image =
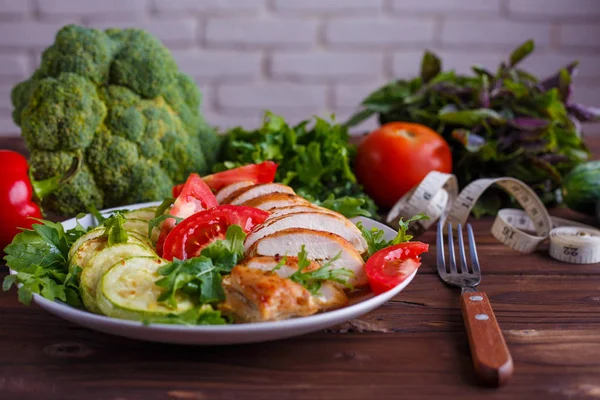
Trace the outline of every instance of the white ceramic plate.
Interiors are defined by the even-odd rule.
[[[317,331],[354,319],[380,306],[403,290],[413,280],[416,271],[403,282],[393,289],[377,296],[369,293],[351,299],[351,304],[344,308],[311,316],[291,319],[282,321],[218,326],[198,326],[155,324],[145,325],[140,322],[116,319],[80,310],[60,302],[48,300],[34,293],[35,302],[51,313],[78,325],[110,334],[136,339],[158,342],[182,344],[203,345],[232,344],[258,342],[281,339]],[[352,221],[361,220],[366,228],[376,227],[385,231],[386,238],[391,239],[396,233],[389,227],[367,218],[359,217]],[[156,205],[160,203],[153,202],[121,207],[131,210]],[[94,223],[93,218],[89,215],[79,221],[86,228]],[[62,222],[66,230],[75,226],[75,218]],[[102,214],[110,214],[111,210],[105,210]]]

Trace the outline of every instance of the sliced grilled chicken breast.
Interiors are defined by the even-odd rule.
[[[238,322],[258,322],[280,320],[293,317],[310,315],[319,311],[319,306],[308,290],[301,285],[290,280],[281,277],[275,273],[238,265],[232,269],[231,274],[223,278],[222,284],[227,298],[220,308],[224,313],[232,316]]]
[[[311,203],[303,198],[294,194],[284,193],[273,193],[257,197],[243,203],[242,205],[249,206],[261,209],[267,211],[271,209],[295,205],[310,205]]]
[[[281,216],[267,221],[260,226],[254,229],[247,237],[244,243],[246,249],[250,248],[256,241],[266,236],[279,231],[290,228],[302,228],[333,233],[342,237],[352,244],[357,251],[361,254],[367,251],[368,246],[366,241],[357,227],[349,220],[345,217],[327,213],[317,212],[299,212]]]
[[[252,186],[255,184],[251,181],[242,181],[233,183],[224,187],[217,192],[215,196],[218,203],[221,204],[225,201],[224,200],[235,192],[246,187]]]
[[[255,185],[243,188],[233,193],[224,200],[224,204],[240,205],[255,198],[274,193],[281,193],[296,194],[291,187],[277,183],[267,183],[263,184]]]
[[[320,212],[327,213],[340,216],[340,217],[345,218],[343,215],[336,212],[332,210],[322,207],[317,206],[313,204],[309,204],[305,205],[302,204],[298,205],[294,205],[276,208],[268,210],[271,214],[267,220],[276,218],[283,215],[300,212]]]
[[[363,259],[350,242],[336,234],[301,228],[289,228],[268,235],[256,241],[247,251],[247,256],[261,255],[270,256],[296,255],[300,252],[303,245],[308,254],[308,258],[322,264],[333,259],[339,254],[338,258],[331,263],[331,268],[345,268],[354,272],[354,277],[348,282],[355,287],[360,287],[368,284],[364,268],[364,263]]]
[[[282,278],[288,278],[298,270],[298,258],[294,256],[286,256],[284,265],[279,263],[284,259],[282,257],[264,256],[254,256],[246,259],[239,265],[253,269],[258,269],[264,271],[272,271]],[[329,310],[343,307],[347,305],[349,301],[348,297],[339,284],[328,282],[322,282],[321,286],[318,293],[312,295],[320,310]],[[321,267],[318,263],[312,261],[310,265],[303,270],[305,272],[313,271]],[[279,265],[278,270],[272,270]]]

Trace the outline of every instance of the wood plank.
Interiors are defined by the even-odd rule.
[[[597,378],[600,374],[600,343],[599,284],[585,277],[517,276],[488,276],[480,288],[489,295],[515,361],[516,376],[507,387],[494,391],[478,387],[474,381],[458,300],[458,291],[444,286],[434,275],[422,274],[392,301],[361,319],[363,332],[337,333],[338,329],[266,344],[210,348],[174,346],[145,343],[114,337],[80,328],[46,313],[37,307],[24,307],[16,302],[14,293],[2,293],[0,297],[3,319],[11,323],[0,326],[0,376],[5,377],[4,388],[16,395],[28,394],[24,390],[56,391],[62,394],[72,391],[73,397],[106,398],[113,396],[148,399],[171,398],[261,398],[291,396],[298,398],[338,398],[340,388],[344,388],[344,398],[369,398],[404,393],[418,393],[415,399],[446,394],[469,398],[485,395],[491,398],[507,399],[516,395],[526,397],[562,398],[597,391]]]

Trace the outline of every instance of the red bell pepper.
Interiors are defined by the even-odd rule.
[[[0,150],[0,250],[5,248],[21,230],[20,228],[30,229],[35,222],[35,218],[42,218],[42,212],[39,206],[35,201],[40,202],[46,196],[66,182],[70,178],[77,172],[68,172],[64,177],[53,177],[45,180],[37,181],[33,180],[25,157],[16,152],[8,150]],[[79,159],[75,167],[79,170]]]

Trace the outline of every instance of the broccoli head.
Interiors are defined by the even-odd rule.
[[[13,119],[20,127],[31,156],[30,163],[35,179],[42,179],[66,173],[75,155],[81,158],[82,165],[67,182],[45,199],[42,205],[48,210],[61,215],[70,216],[94,206],[98,209],[169,197],[172,186],[185,180],[191,172],[205,173],[210,170],[219,153],[220,141],[215,132],[205,121],[199,111],[201,95],[192,78],[180,72],[169,51],[152,35],[137,29],[111,29],[102,31],[69,24],[58,32],[54,44],[44,51],[40,68],[29,78],[14,87],[11,96],[14,108]]]

